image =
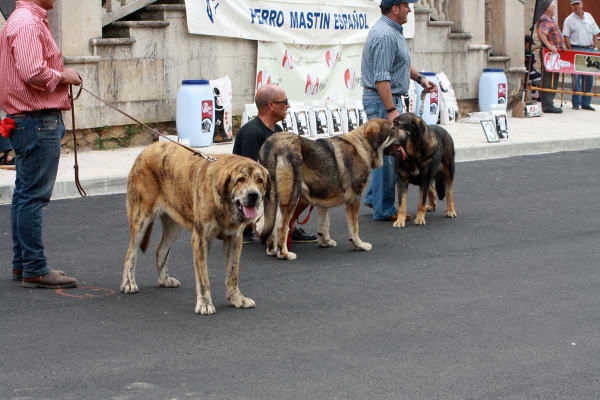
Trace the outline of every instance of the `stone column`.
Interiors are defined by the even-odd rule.
[[[102,5],[100,0],[55,0],[54,9],[49,11],[49,22],[52,34],[60,49],[64,57],[92,56],[92,49],[88,42],[92,38],[102,36],[102,18],[103,12]]]
[[[452,31],[454,33],[470,33],[473,35],[472,42],[474,44],[485,44],[485,0],[454,0],[450,2],[448,9],[449,20],[453,22]]]

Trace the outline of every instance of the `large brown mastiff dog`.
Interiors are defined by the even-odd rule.
[[[334,247],[337,243],[330,238],[329,231],[330,222],[329,209],[342,204],[345,205],[350,240],[355,250],[368,251],[372,249],[372,245],[361,240],[358,235],[358,212],[361,196],[371,171],[382,166],[384,152],[389,156],[403,151],[402,146],[408,138],[407,133],[386,119],[373,119],[351,132],[330,138],[314,140],[306,139],[293,134],[278,133],[270,137],[263,145],[259,154],[259,160],[269,171],[273,186],[270,197],[266,197],[264,203],[265,214],[263,230],[261,236],[263,243],[267,242],[267,253],[281,259],[294,260],[297,255],[288,251],[286,240],[289,228],[289,222],[300,197],[305,203],[318,206],[318,225],[319,247]],[[281,218],[278,228],[274,231],[278,205],[281,211]]]
[[[401,115],[394,120],[395,125],[409,133],[409,138],[406,144],[406,158],[396,157],[397,186],[398,198],[398,217],[393,226],[397,228],[405,228],[406,202],[409,183],[419,186],[420,192],[417,215],[414,221],[414,225],[426,225],[425,218],[426,211],[435,211],[437,206],[435,193],[441,201],[447,196],[447,204],[446,217],[454,219],[457,215],[454,207],[453,192],[453,183],[455,172],[455,151],[452,138],[446,130],[436,125],[427,125],[423,120],[413,113],[406,113]],[[426,207],[427,197],[429,197],[429,203]],[[435,187],[432,185],[435,180]]]
[[[255,308],[255,301],[243,296],[238,287],[239,262],[242,246],[242,232],[245,225],[257,215],[257,208],[270,189],[270,178],[266,169],[251,159],[234,155],[218,155],[216,162],[210,162],[194,153],[174,143],[156,143],[144,150],[136,160],[128,177],[127,208],[130,231],[130,240],[125,262],[122,282],[120,288],[122,293],[135,293],[139,291],[135,279],[135,272],[138,248],[147,249],[155,216],[159,216],[162,226],[162,237],[156,251],[156,262],[158,273],[158,284],[162,287],[180,287],[180,282],[168,275],[168,259],[171,247],[182,227],[191,230],[196,282],[197,300],[195,313],[212,314],[216,312],[212,302],[207,266],[210,244],[216,238],[223,240],[226,275],[226,296],[230,303],[238,308]]]

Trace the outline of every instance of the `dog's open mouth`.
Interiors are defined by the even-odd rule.
[[[257,207],[255,206],[243,206],[238,200],[237,205],[237,206],[239,210],[243,214],[246,219],[253,219],[257,217]]]
[[[385,150],[385,154],[388,156],[400,156],[402,160],[406,160],[406,154],[404,149],[403,146],[399,145],[389,145]]]

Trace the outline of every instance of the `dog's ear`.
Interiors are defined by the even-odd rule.
[[[386,124],[390,124],[387,120],[381,119],[375,119],[368,121],[365,127],[364,135],[367,139],[371,145],[374,150],[378,149],[385,139],[384,130],[386,130],[381,128]]]
[[[220,204],[224,204],[228,196],[228,190],[230,182],[231,182],[232,172],[226,169],[224,169],[219,175],[217,182],[217,188],[216,190],[220,197]]]
[[[415,115],[411,118],[409,130],[410,130],[411,136],[412,139],[418,138],[422,136],[424,132],[426,132],[428,128],[424,120]]]

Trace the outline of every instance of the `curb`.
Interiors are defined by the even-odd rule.
[[[517,156],[552,153],[570,151],[577,151],[600,148],[600,137],[598,138],[590,138],[548,141],[521,143],[502,142],[492,145],[456,148],[456,162],[464,162],[480,160],[505,158]],[[117,176],[98,178],[82,179],[81,183],[88,196],[97,196],[126,193],[127,187],[127,174]],[[76,198],[80,197],[73,179],[67,180],[57,180],[52,196],[52,200]],[[0,186],[0,204],[11,204],[13,185]]]

